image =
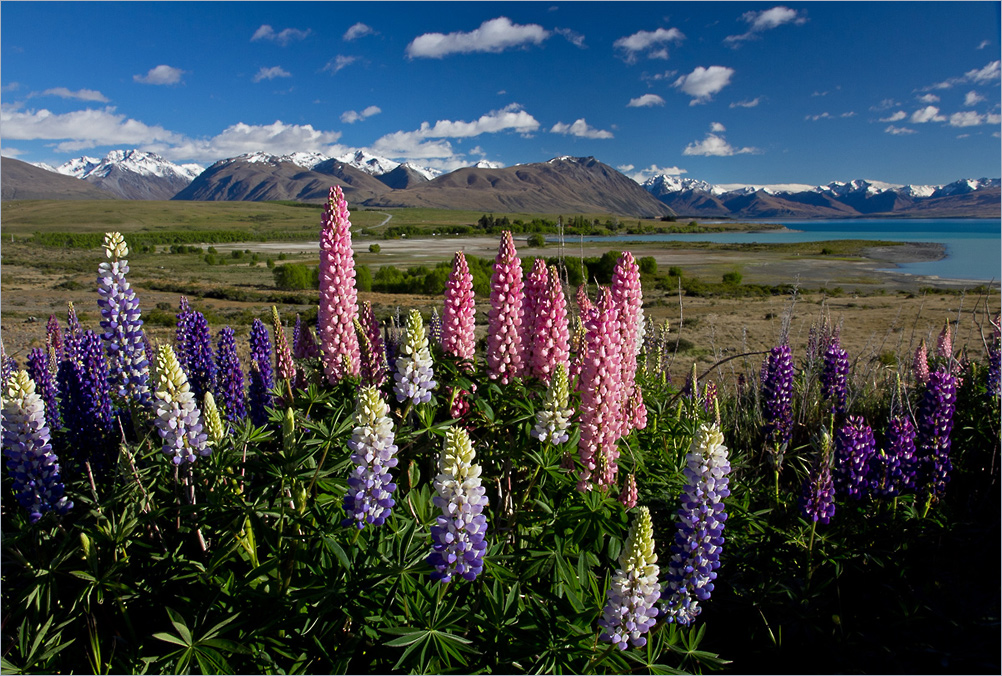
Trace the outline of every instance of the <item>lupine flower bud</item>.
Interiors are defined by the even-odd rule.
[[[219,331],[216,356],[217,374],[215,397],[225,419],[231,426],[247,417],[244,387],[244,376],[237,354],[234,330],[227,326]]]
[[[953,355],[953,345],[952,334],[949,320],[946,320],[943,328],[937,339],[937,356],[942,359],[948,361],[952,359]]]
[[[351,459],[355,466],[348,480],[348,491],[344,498],[344,509],[347,517],[341,522],[343,526],[351,525],[361,530],[367,525],[380,526],[388,518],[395,503],[391,496],[396,487],[388,471],[398,464],[392,422],[388,416],[390,410],[375,386],[364,386],[360,392],[354,416],[355,427],[348,445],[352,452]]]
[[[916,350],[913,365],[913,372],[916,383],[925,384],[929,376],[929,365],[926,345],[924,339]]]
[[[129,268],[127,259],[128,249],[122,234],[115,232],[105,234],[104,244],[107,257],[112,261],[99,264],[98,287],[98,303],[102,317],[100,324],[104,331],[103,336],[107,352],[113,391],[122,399],[133,400],[141,406],[149,406],[152,402],[149,386],[149,369],[144,346],[141,314],[137,297],[126,278]]]
[[[719,557],[724,542],[723,531],[727,516],[722,500],[730,495],[727,476],[730,471],[727,449],[723,444],[723,436],[717,425],[702,424],[693,439],[687,458],[686,478],[687,482],[682,495],[682,506],[678,513],[677,530],[668,567],[668,579],[662,590],[663,611],[669,621],[686,626],[692,623],[701,611],[699,603],[709,600],[720,564]]]
[[[579,454],[583,468],[578,485],[578,490],[589,490],[592,479],[602,486],[610,486],[615,483],[618,454],[617,443],[620,411],[618,407],[621,369],[620,358],[620,337],[618,321],[618,310],[607,287],[601,290],[599,305],[586,323],[585,355],[579,382],[581,394]]]
[[[204,396],[203,406],[204,420],[208,441],[217,445],[222,442],[225,436],[225,430],[213,397],[212,392],[206,392]]]
[[[813,522],[824,524],[828,524],[835,512],[835,495],[831,469],[831,453],[832,441],[827,429],[823,428],[816,443],[816,453],[803,486],[800,499],[801,510],[805,518]]]
[[[438,312],[436,307],[433,306],[429,324],[429,330],[430,340],[432,345],[441,346],[442,340],[442,320]]]
[[[291,351],[277,308],[272,305],[272,320],[275,343],[276,369],[279,378],[290,382],[295,379],[296,371]]]
[[[206,435],[202,430],[201,416],[197,407],[186,376],[177,359],[173,349],[170,345],[161,345],[158,350],[155,376],[155,404],[156,416],[154,423],[163,442],[162,450],[171,460],[173,464],[194,463],[199,456],[208,456],[211,451],[206,445]]]
[[[942,497],[952,470],[952,462],[950,458],[951,442],[950,436],[953,428],[953,420],[956,404],[956,378],[945,368],[930,373],[926,390],[916,415],[918,429],[916,439],[917,483],[932,497]]]
[[[861,416],[849,416],[845,425],[837,432],[835,442],[835,482],[839,492],[859,500],[864,496],[869,487],[868,473],[870,460],[876,451],[876,445],[872,429]]]
[[[571,332],[570,349],[574,356],[570,363],[569,374],[569,378],[577,383],[576,390],[580,390],[580,374],[584,364],[587,352],[586,331],[581,315],[575,315],[573,319],[573,328]]]
[[[268,415],[267,408],[273,405],[271,390],[274,386],[273,373],[271,363],[271,344],[266,326],[259,319],[255,319],[252,325],[249,338],[250,346],[250,382],[248,395],[251,421],[255,426],[265,426],[268,421]]]
[[[40,348],[36,348],[29,351],[28,362],[28,374],[36,385],[36,391],[43,401],[46,418],[45,423],[50,432],[59,430],[61,426],[58,405],[58,388],[50,364],[50,356],[49,352]]]
[[[355,274],[348,208],[340,187],[336,185],[330,189],[328,201],[323,214],[320,242],[320,299],[318,317],[318,327],[323,365],[328,382],[335,384],[346,376],[359,375],[359,348],[353,322],[358,313]]]
[[[848,354],[841,346],[837,335],[831,341],[825,352],[820,382],[822,396],[831,403],[831,414],[836,415],[844,415],[846,410],[849,367]]]
[[[432,529],[433,549],[427,560],[436,570],[432,575],[433,579],[448,583],[455,575],[472,582],[483,569],[483,556],[486,549],[485,535],[487,528],[486,516],[481,513],[488,502],[480,479],[481,467],[474,463],[475,452],[465,429],[454,427],[447,430],[442,452],[438,464],[439,473],[434,481],[437,494],[432,501],[442,512]]]
[[[506,384],[513,378],[522,376],[524,370],[523,287],[521,263],[517,256],[511,233],[506,230],[502,236],[491,281],[491,294],[488,321],[487,365],[489,378]]]
[[[707,381],[704,386],[702,401],[704,412],[709,413],[714,410],[715,402],[717,395],[717,387],[713,381]]]
[[[45,423],[45,408],[43,400],[35,391],[35,384],[23,369],[9,376],[5,382],[3,396],[3,412],[2,439],[7,468],[19,503],[29,514],[29,521],[34,524],[49,510],[65,515],[74,505],[65,497],[58,458],[51,447],[49,430]]]
[[[61,331],[56,316],[51,313],[46,325],[46,343],[54,353],[54,361],[57,363],[63,359],[63,341]]]
[[[567,441],[572,411],[568,406],[569,392],[567,371],[565,364],[557,364],[555,371],[547,390],[542,407],[536,413],[536,423],[531,432],[531,436],[544,443],[560,444]]]
[[[387,377],[386,353],[378,321],[376,319],[370,302],[361,303],[356,331],[362,330],[359,335],[360,353],[360,373],[364,383],[381,386]],[[361,334],[365,336],[364,342]],[[366,346],[362,347],[363,341]]]
[[[583,283],[576,289],[576,300],[581,318],[583,322],[586,322],[589,315],[596,310],[588,295],[587,284]]]
[[[619,502],[625,506],[629,510],[636,506],[638,498],[638,488],[636,482],[635,474],[631,473],[624,483],[623,489],[618,498]]]
[[[615,645],[621,650],[626,650],[628,643],[637,648],[646,645],[645,633],[655,625],[658,612],[656,604],[661,594],[658,578],[661,569],[656,565],[658,558],[654,550],[653,528],[649,510],[645,507],[640,507],[619,559],[619,566],[612,580],[602,618],[598,623],[603,629],[600,638]]]
[[[409,401],[416,405],[430,401],[432,391],[438,384],[433,378],[433,363],[422,319],[419,311],[413,308],[408,315],[406,332],[396,364],[394,391],[399,402]]]
[[[443,314],[442,345],[444,353],[465,360],[473,360],[475,356],[475,302],[472,277],[465,256],[462,252],[456,252],[451,271],[445,286],[445,302]]]
[[[793,424],[792,398],[793,394],[793,364],[791,351],[789,345],[783,344],[772,349],[763,366],[761,380],[761,396],[764,422],[763,431],[767,443],[773,451],[776,468],[781,467],[783,454],[792,436]]]

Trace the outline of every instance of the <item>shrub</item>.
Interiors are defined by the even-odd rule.
[[[527,241],[527,246],[533,248],[537,248],[546,246],[546,239],[544,235],[539,233],[533,233],[528,236]]]
[[[278,266],[272,269],[276,287],[283,290],[319,289],[319,273],[318,268],[295,263]]]
[[[651,256],[640,257],[638,261],[639,271],[644,275],[657,275],[658,265],[656,259]]]
[[[376,254],[380,253],[381,249],[380,245],[376,243],[372,243],[374,244],[370,244],[368,249],[370,253]]]

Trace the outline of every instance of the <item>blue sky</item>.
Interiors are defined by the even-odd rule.
[[[509,166],[565,155],[592,156],[637,178],[663,172],[718,183],[822,183],[862,178],[898,183],[942,184],[964,177],[1000,176],[1000,2],[785,3],[697,2],[211,3],[3,2],[0,29],[1,144],[3,155],[56,165],[81,155],[102,156],[111,149],[137,148],[160,153],[174,162],[210,163],[247,152],[317,151],[333,156],[358,148],[400,161],[447,170],[485,159]]]

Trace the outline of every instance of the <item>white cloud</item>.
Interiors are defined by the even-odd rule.
[[[145,76],[137,75],[133,75],[133,80],[140,83],[156,85],[171,85],[180,83],[182,76],[186,71],[166,65],[158,65],[150,70]]]
[[[76,91],[72,91],[65,87],[49,88],[41,93],[33,93],[29,95],[29,98],[37,96],[57,96],[62,98],[105,103],[109,101],[103,94],[96,90],[82,89]]]
[[[283,46],[288,45],[291,41],[304,39],[310,35],[312,31],[311,29],[302,30],[293,28],[287,28],[277,33],[270,25],[265,24],[259,27],[252,36],[251,41],[266,40],[275,42]]]
[[[856,116],[856,115],[855,111],[848,111],[840,114],[839,117],[844,118],[850,118]]]
[[[157,142],[175,142],[182,139],[180,135],[158,126],[150,126],[115,112],[115,108],[88,109],[62,114],[55,114],[46,109],[23,111],[17,111],[4,107],[0,113],[4,137],[8,139],[62,141],[54,147],[60,151],[72,151],[108,145],[124,145],[135,146]]]
[[[662,106],[666,103],[663,98],[655,94],[646,94],[639,97],[631,99],[627,105],[629,107],[643,107]]]
[[[726,127],[722,124],[718,122],[712,122],[710,126],[711,132],[720,133],[726,131]]]
[[[567,135],[571,135],[576,137],[594,139],[608,139],[613,138],[613,134],[609,131],[596,129],[587,124],[584,118],[580,118],[570,125],[560,122],[556,123],[550,130],[551,133],[555,133]]]
[[[617,169],[638,183],[642,183],[653,176],[662,175],[667,175],[676,176],[687,173],[687,171],[676,166],[670,167],[659,167],[653,164],[648,167],[634,171],[635,167],[632,165],[619,165]]]
[[[901,104],[893,99],[884,99],[878,104],[870,108],[871,111],[878,111],[888,110],[892,108],[899,107]]]
[[[570,29],[564,28],[556,28],[553,32],[565,38],[570,43],[579,48],[584,48],[586,47],[584,43],[585,37],[584,35]]]
[[[967,83],[988,84],[998,80],[1002,77],[1002,61],[996,60],[979,69],[974,69],[965,73],[963,76],[951,78],[941,82],[933,84],[925,89],[949,89],[955,85]]]
[[[646,52],[647,58],[668,59],[667,43],[680,42],[686,38],[677,28],[666,29],[660,28],[654,31],[639,31],[629,36],[619,38],[613,44],[614,48],[621,51],[624,59],[629,63],[635,62],[639,53]]]
[[[936,103],[940,101],[940,97],[936,95],[929,93],[931,94],[925,94],[921,96],[917,97],[919,101],[923,103],[930,104]]]
[[[972,106],[976,104],[985,100],[984,97],[979,94],[975,91],[970,91],[965,95],[965,99],[964,106]]]
[[[291,77],[291,73],[287,72],[279,66],[269,68],[261,67],[257,74],[253,78],[253,82],[257,83],[263,80],[271,80],[277,78],[282,78]]]
[[[908,117],[907,112],[900,110],[894,113],[890,116],[886,118],[882,118],[878,121],[883,122],[894,122],[903,120]]]
[[[817,121],[823,119],[829,119],[833,117],[829,112],[824,112],[820,114],[810,115],[805,116],[805,120],[813,121]]]
[[[310,125],[291,125],[277,121],[269,125],[251,125],[240,123],[232,125],[214,137],[199,139],[184,138],[169,145],[150,145],[147,149],[161,154],[170,159],[181,160],[212,161],[258,151],[281,155],[299,151],[308,152],[318,152],[330,155],[336,155],[342,153],[344,148],[336,144],[341,136],[340,132],[316,130]]]
[[[683,155],[690,156],[717,156],[722,157],[731,156],[739,154],[754,154],[759,152],[756,148],[750,147],[746,147],[737,149],[732,146],[721,136],[717,133],[708,133],[702,141],[695,141],[686,146],[683,151]]]
[[[677,79],[673,85],[692,97],[691,105],[702,103],[710,100],[712,96],[729,84],[731,78],[735,71],[731,68],[720,66],[711,66],[707,68],[698,67],[691,73]]]
[[[757,37],[759,33],[776,28],[782,25],[790,23],[801,25],[807,21],[806,17],[795,10],[782,6],[778,6],[761,12],[749,11],[742,15],[741,19],[750,24],[749,30],[745,34],[727,36],[723,42],[736,46],[743,41]]]
[[[758,106],[761,101],[764,97],[757,97],[753,99],[735,102],[733,102],[728,106],[731,108],[739,107],[746,108],[752,108]]]
[[[992,41],[986,40],[982,40],[976,48],[977,50],[981,50],[990,45]]]
[[[417,132],[397,131],[379,138],[368,148],[375,154],[391,158],[416,159],[426,160],[434,158],[455,158],[456,154],[448,141],[438,140],[430,141]]]
[[[481,52],[490,53],[499,53],[509,48],[541,44],[549,37],[550,32],[535,24],[522,25],[514,24],[505,16],[483,22],[480,27],[469,32],[437,33],[428,33],[418,36],[405,49],[408,58],[442,58],[448,54]]]
[[[352,124],[382,112],[380,108],[374,105],[370,105],[360,112],[352,110],[346,111],[340,117],[341,121],[348,124]]]
[[[5,147],[0,148],[0,156],[15,158],[19,156],[24,154],[24,151],[19,150],[8,146],[3,146]]]
[[[910,122],[915,123],[925,123],[933,121],[936,122],[946,121],[945,117],[939,114],[939,109],[934,106],[927,106],[927,107],[917,110],[912,114]]]
[[[337,55],[334,59],[332,59],[322,68],[322,72],[331,72],[329,73],[334,74],[342,69],[358,60],[356,56]]]
[[[889,125],[885,130],[885,132],[894,135],[908,135],[917,133],[916,131],[910,128],[904,127],[898,127],[894,125]]]
[[[364,23],[358,22],[353,25],[347,30],[343,36],[343,40],[350,41],[375,33],[373,29]]]

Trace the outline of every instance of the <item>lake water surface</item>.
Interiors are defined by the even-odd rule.
[[[779,243],[855,239],[940,243],[946,246],[946,258],[936,261],[901,264],[894,271],[920,275],[936,275],[942,278],[982,281],[999,280],[1002,276],[1002,219],[849,219],[845,220],[772,220],[762,222],[782,224],[791,230],[787,232],[742,232],[690,234],[627,235],[612,237],[586,237],[585,240],[658,241],[702,241],[724,243]]]

